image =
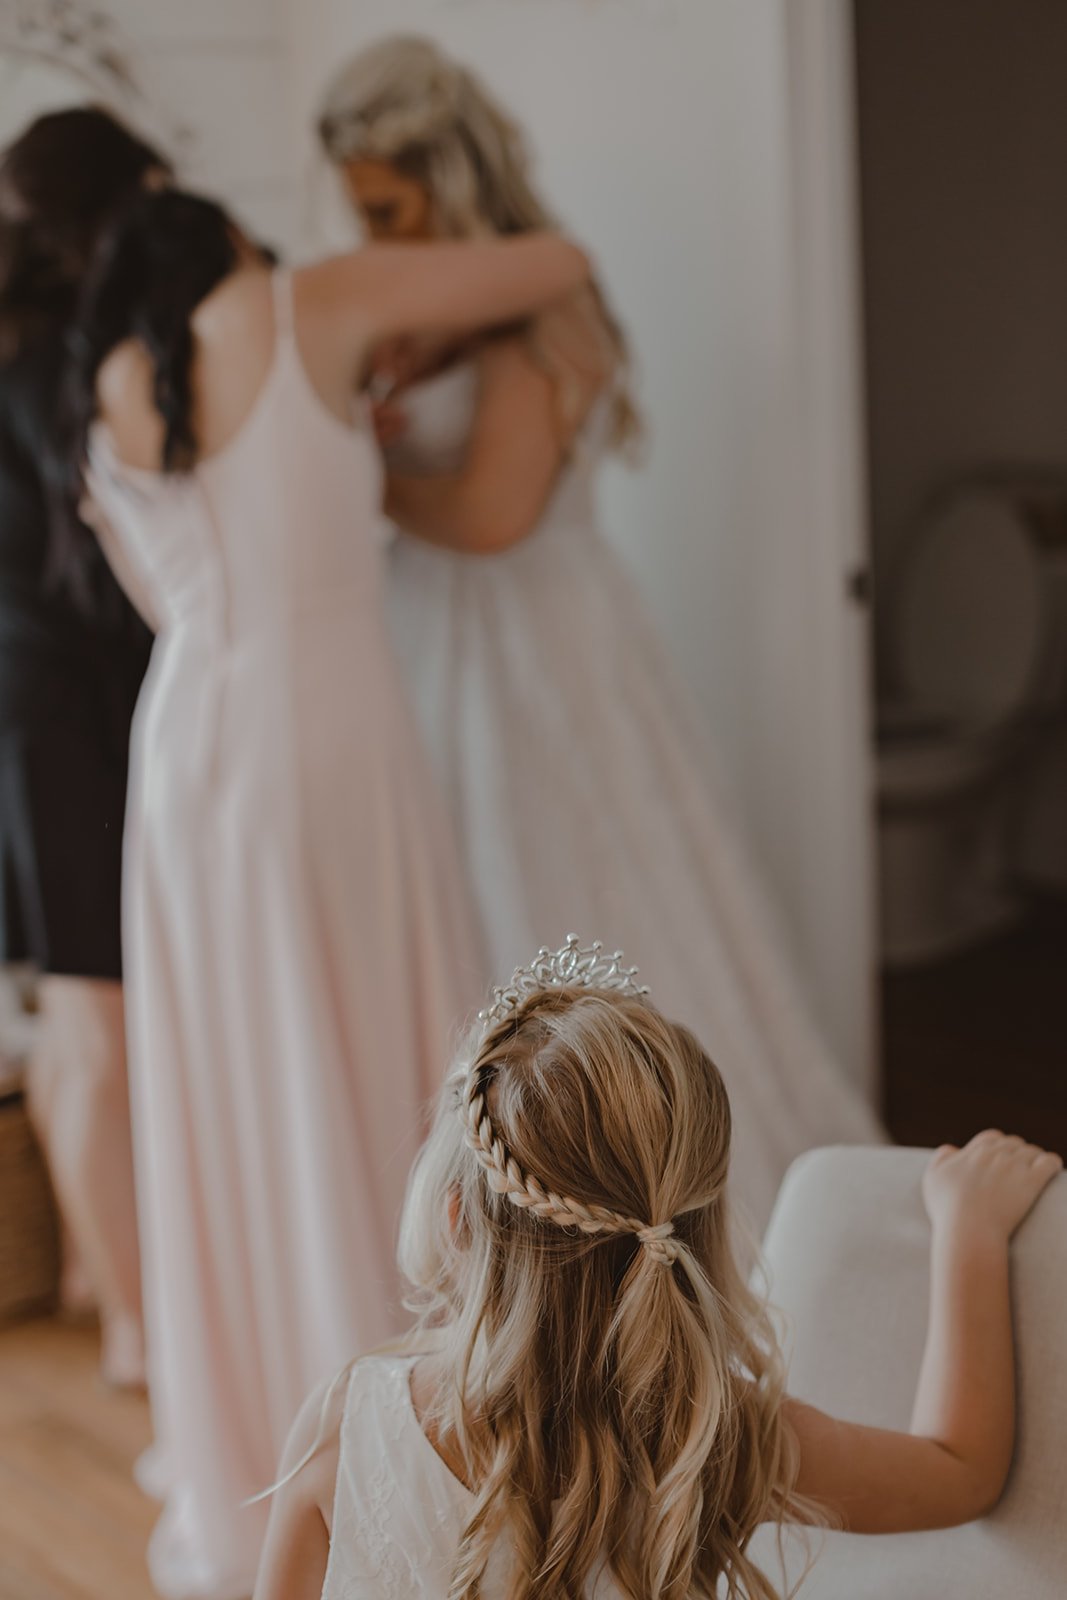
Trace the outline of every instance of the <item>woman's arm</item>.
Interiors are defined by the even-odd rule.
[[[338,1466],[340,1429],[347,1384],[336,1380],[319,1386],[305,1402],[293,1426],[279,1470],[280,1487],[272,1495],[270,1518],[254,1591],[254,1600],[320,1600],[329,1556],[329,1525]]]
[[[359,341],[369,345],[409,333],[466,331],[525,319],[581,286],[590,276],[590,262],[582,250],[555,233],[532,233],[515,238],[424,244],[372,245],[303,270],[301,276],[311,287],[315,298],[337,318],[337,327],[352,326]]]
[[[523,339],[509,338],[490,341],[479,354],[479,405],[462,467],[452,475],[419,476],[388,473],[385,511],[403,530],[436,544],[480,555],[500,551],[522,540],[538,525],[566,455],[558,426],[552,380],[533,360]]]
[[[614,352],[608,349],[598,313],[580,296],[573,296],[539,319],[534,337],[499,337],[483,346],[479,362],[479,404],[462,469],[454,474],[429,477],[389,473],[385,509],[403,529],[433,543],[481,555],[502,550],[526,538],[540,521],[574,438],[613,374]]]
[[[945,1145],[933,1158],[924,1179],[924,1194],[932,1225],[930,1318],[910,1434],[841,1423],[808,1406],[788,1401],[788,1417],[801,1445],[797,1493],[825,1505],[850,1532],[883,1533],[949,1526],[979,1518],[993,1508],[1003,1491],[1014,1445],[1014,1367],[1008,1255],[1009,1238],[1051,1179],[1063,1168],[1061,1157],[989,1130],[960,1150]]]

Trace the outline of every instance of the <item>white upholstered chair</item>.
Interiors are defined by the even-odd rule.
[[[921,1196],[921,1175],[930,1153],[910,1149],[834,1149],[812,1152],[794,1165],[785,1182],[765,1240],[773,1301],[784,1312],[792,1394],[844,1418],[887,1427],[907,1428],[924,1343],[928,1298],[929,1229]],[[1018,1379],[1018,1428],[1015,1460],[1005,1494],[993,1514],[977,1523],[949,1531],[887,1537],[816,1535],[816,1561],[798,1593],[802,1600],[1067,1600],[1067,1176],[1060,1175],[1047,1190],[1012,1242],[1012,1272]],[[775,1575],[773,1541],[765,1529],[757,1545],[769,1576]],[[788,1567],[793,1578],[804,1569],[795,1535],[787,1535]]]

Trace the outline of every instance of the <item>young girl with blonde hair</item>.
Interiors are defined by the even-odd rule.
[[[694,1037],[653,1008],[632,969],[571,938],[497,991],[449,1085],[409,1186],[400,1254],[422,1316],[404,1351],[359,1360],[307,1403],[289,1442],[255,1600],[654,1600],[775,1600],[778,1591],[747,1551],[759,1524],[797,1519],[875,1533],[950,1525],[980,1516],[999,1498],[1012,1452],[1014,1424],[1008,1238],[1062,1164],[1058,1157],[993,1131],[933,1157],[924,1185],[934,1235],[930,1326],[910,1435],[841,1423],[788,1398],[772,1318],[735,1263],[728,1198],[732,1114],[721,1074]]]

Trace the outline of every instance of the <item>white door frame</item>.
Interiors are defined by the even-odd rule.
[[[818,933],[811,964],[835,1041],[855,1079],[874,1095],[878,1087],[877,920],[869,615],[850,595],[850,587],[865,580],[869,552],[853,22],[852,0],[782,0],[785,23],[797,382],[798,480],[805,503],[797,525],[806,532],[805,547],[791,567],[804,586],[805,650],[814,723],[806,732],[805,903],[819,907]]]

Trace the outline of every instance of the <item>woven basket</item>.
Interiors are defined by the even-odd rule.
[[[55,1307],[58,1294],[60,1251],[56,1209],[45,1165],[31,1126],[22,1093],[9,1093],[0,1099],[0,1321]]]

